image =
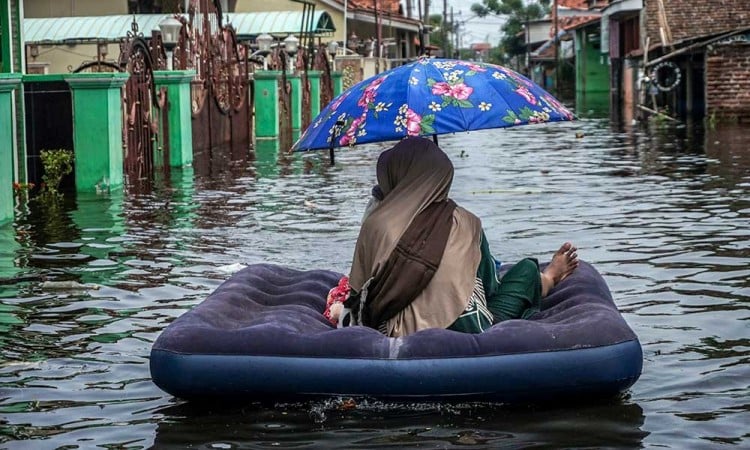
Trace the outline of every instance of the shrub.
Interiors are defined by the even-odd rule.
[[[61,181],[63,177],[71,173],[73,169],[74,154],[71,150],[61,149],[55,149],[51,150],[42,150],[40,154],[42,163],[44,170],[44,174],[42,178],[43,184],[43,191],[53,193],[57,193]]]

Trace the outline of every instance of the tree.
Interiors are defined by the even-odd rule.
[[[505,56],[506,60],[526,53],[525,37],[523,32],[527,22],[543,18],[549,13],[551,0],[532,0],[528,2],[521,0],[482,0],[482,4],[476,3],[471,6],[472,12],[481,18],[491,14],[505,16],[506,20],[501,30],[504,34],[500,41],[501,54]]]
[[[434,14],[429,16],[429,24],[431,28],[430,39],[430,44],[441,48],[444,52],[444,57],[450,57],[453,52],[453,46],[449,36],[455,31],[452,23],[447,22],[443,23],[443,14]]]

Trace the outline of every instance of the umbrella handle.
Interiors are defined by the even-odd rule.
[[[336,121],[330,144],[329,150],[330,166],[335,166],[335,153],[334,149],[335,141],[341,129],[345,123],[343,120]]]
[[[438,136],[437,134],[433,134],[433,142],[436,144],[434,145],[438,145]]]

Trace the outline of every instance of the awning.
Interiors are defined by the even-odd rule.
[[[26,43],[72,43],[102,40],[109,41],[118,41],[124,38],[131,29],[133,20],[137,21],[139,33],[150,36],[152,30],[158,30],[160,22],[172,14],[136,14],[134,15],[119,15],[76,17],[30,18],[24,19],[24,39]],[[232,25],[240,39],[245,39],[265,33],[283,36],[290,34],[297,34],[303,30],[303,13],[299,11],[275,11],[277,12],[229,13],[223,16],[229,18],[228,23]],[[326,11],[316,11],[312,18],[312,32],[317,35],[331,34],[336,30],[331,17]]]

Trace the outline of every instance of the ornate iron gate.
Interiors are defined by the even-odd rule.
[[[124,172],[130,182],[143,179],[151,179],[155,166],[154,155],[158,143],[160,116],[159,105],[165,105],[164,92],[156,92],[153,73],[154,67],[153,52],[161,49],[158,39],[151,42],[158,45],[152,48],[142,35],[138,34],[138,26],[134,21],[132,30],[121,45],[121,49],[119,65],[130,74],[123,91],[123,124]],[[166,162],[163,166],[168,168],[168,152],[165,150],[163,157]]]
[[[297,54],[297,57],[295,61],[295,68],[299,73],[300,75],[302,95],[301,110],[301,129],[303,130],[307,128],[311,121],[311,111],[310,107],[312,102],[310,81],[308,76],[309,56],[306,48],[302,48]]]
[[[321,73],[320,86],[320,108],[321,110],[329,103],[333,100],[333,86],[331,73],[332,71],[328,59],[326,46],[320,45],[316,53],[313,66],[315,70],[319,70]]]
[[[280,148],[285,150],[291,147],[292,143],[291,83],[287,79],[287,55],[283,49],[277,47],[271,53],[270,58],[269,69],[279,71],[280,75],[278,86],[279,135]]]
[[[247,46],[238,43],[234,28],[222,24],[223,17],[219,0],[190,0],[188,20],[184,21],[179,41],[174,53],[173,64],[176,70],[194,69],[197,75],[191,86],[193,125],[193,144],[196,155],[211,158],[211,154],[217,151],[223,154],[228,149],[233,160],[245,158],[251,145],[251,120],[248,75]]]

